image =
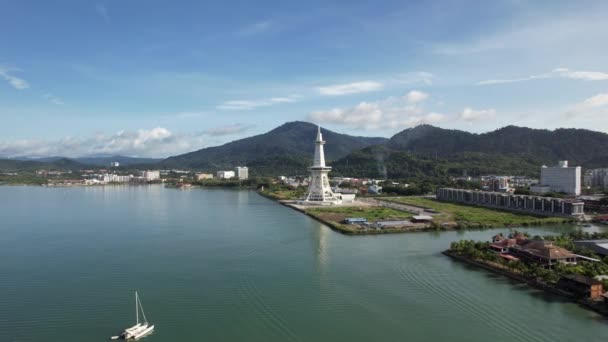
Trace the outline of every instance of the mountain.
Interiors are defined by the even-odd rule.
[[[423,125],[404,130],[390,138],[386,146],[393,150],[446,157],[464,153],[502,154],[508,157],[534,158],[539,164],[555,164],[559,160],[569,160],[571,165],[581,165],[587,167],[597,167],[608,155],[608,134],[582,129],[557,129],[553,131],[542,129],[535,129],[513,126],[509,126],[487,133],[477,134],[456,130],[443,129],[427,125]]]
[[[255,174],[275,175],[282,174],[304,174],[312,159],[314,151],[314,141],[316,136],[317,126],[310,123],[297,121],[286,123],[266,133],[235,141],[219,146],[206,148],[181,155],[168,158],[160,163],[161,167],[174,168],[187,168],[211,171],[223,169],[231,169],[239,165],[248,165]],[[360,137],[336,133],[322,128],[323,139],[328,142],[325,146],[325,153],[327,160],[334,160],[345,156],[354,151],[373,145],[386,143],[386,138]]]
[[[53,158],[52,161],[23,160],[13,159],[0,159],[0,171],[6,172],[21,171],[32,171],[44,169],[49,170],[79,170],[87,166],[72,159],[66,158],[61,158],[57,159]]]
[[[108,167],[111,162],[119,162],[121,166],[145,164],[152,164],[157,163],[163,160],[162,158],[139,158],[116,155],[114,156],[86,156],[73,158],[69,158],[60,156],[53,156],[36,158],[32,157],[19,157],[9,158],[11,159],[23,161],[32,161],[46,163],[52,163],[62,159],[70,159],[82,164],[94,166],[103,166]]]
[[[488,133],[477,134],[456,130],[449,130],[427,125],[423,125],[398,132],[382,146],[375,146],[356,151],[332,163],[335,175],[354,175],[378,178],[393,178],[413,180],[427,179],[438,180],[449,176],[495,174],[539,176],[541,164],[554,165],[559,160],[569,160],[570,165],[579,165],[587,168],[608,167],[608,134],[582,129],[558,129],[553,131],[512,126],[508,126]]]
[[[164,159],[158,158],[141,158],[122,156],[89,156],[87,157],[79,157],[74,159],[83,164],[104,166],[108,166],[112,162],[119,162],[120,166],[124,166],[144,164],[151,164],[158,163]]]

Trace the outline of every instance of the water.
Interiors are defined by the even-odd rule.
[[[157,326],[155,333],[144,341],[527,341],[604,341],[608,335],[608,324],[605,319],[574,304],[512,282],[502,277],[455,262],[439,254],[452,241],[460,239],[487,239],[499,230],[348,237],[334,232],[302,214],[247,191],[165,189],[159,186],[141,187],[88,187],[66,188],[10,187],[0,187],[0,341],[103,341],[134,321],[133,291],[139,290],[148,319]],[[533,234],[563,231],[570,227],[548,227],[528,230]]]

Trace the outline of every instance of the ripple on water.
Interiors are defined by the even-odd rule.
[[[517,322],[517,315],[506,315],[501,308],[480,298],[486,298],[478,293],[479,288],[464,282],[459,278],[452,277],[445,266],[430,262],[429,258],[414,258],[410,256],[406,261],[397,263],[397,268],[402,277],[415,288],[419,295],[439,306],[447,303],[478,322],[482,322],[507,335],[513,340],[526,341],[543,341],[547,338],[534,330]]]

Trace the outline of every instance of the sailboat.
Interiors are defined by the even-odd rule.
[[[137,291],[135,293],[136,323],[134,326],[125,329],[125,331],[119,336],[112,336],[111,339],[117,339],[119,338],[136,340],[148,334],[154,330],[154,325],[149,325],[139,298]],[[139,313],[140,309],[143,317],[143,322],[139,322]]]

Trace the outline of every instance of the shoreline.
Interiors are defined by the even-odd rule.
[[[449,249],[440,253],[459,262],[479,268],[489,272],[495,273],[520,283],[524,283],[528,286],[547,293],[565,298],[572,302],[577,304],[584,308],[595,312],[605,317],[608,317],[608,305],[602,301],[601,302],[585,299],[578,298],[573,294],[560,289],[552,285],[540,282],[536,280],[527,278],[505,269],[498,268],[486,262],[471,259],[453,252]]]
[[[429,231],[442,231],[455,230],[446,228],[438,229],[430,225],[423,227],[416,227],[403,229],[399,228],[372,229],[362,230],[356,230],[344,229],[340,224],[336,224],[333,222],[325,220],[309,213],[305,210],[286,202],[289,200],[280,200],[270,195],[263,193],[260,191],[255,191],[261,196],[278,203],[284,206],[299,212],[325,225],[331,229],[342,234],[351,236],[360,235],[373,235],[392,234],[409,233]],[[322,206],[318,207],[322,209]]]
[[[256,192],[262,196],[290,208],[300,212],[327,226],[333,230],[346,235],[371,235],[390,234],[409,233],[435,231],[439,232],[444,231],[469,230],[482,230],[498,228],[508,228],[532,226],[543,225],[543,223],[536,221],[532,221],[519,225],[497,225],[463,222],[458,223],[456,226],[446,225],[445,226],[438,223],[426,225],[425,227],[395,228],[357,230],[345,229],[339,224],[325,220],[310,213],[309,212],[287,202],[292,200],[279,199],[258,190]],[[570,221],[564,220],[558,223],[553,223],[553,225],[574,224]],[[423,209],[427,209],[433,212],[438,212],[432,208],[418,206],[414,206]],[[396,203],[381,198],[375,198],[383,202]]]

